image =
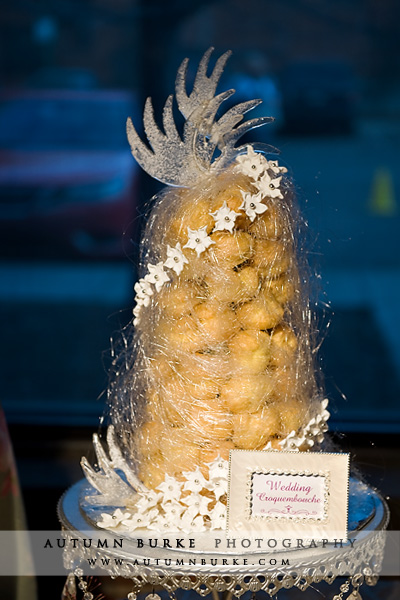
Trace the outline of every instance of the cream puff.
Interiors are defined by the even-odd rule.
[[[183,196],[181,205],[169,221],[168,227],[167,240],[179,241],[183,247],[188,242],[188,228],[195,230],[199,229],[205,226],[208,234],[211,232],[215,224],[214,219],[210,213],[211,209],[211,205],[209,199],[200,197],[196,198],[191,197],[187,191]]]
[[[293,363],[282,367],[279,367],[271,371],[274,383],[274,395],[278,401],[284,401],[297,396],[299,388],[299,381],[297,369]]]
[[[228,346],[230,353],[232,370],[234,373],[257,374],[265,371],[270,362],[270,345],[271,341],[268,333],[257,330],[245,330],[238,333],[229,341]]]
[[[281,428],[280,418],[275,406],[271,404],[255,413],[240,413],[233,415],[233,433],[232,440],[236,447],[243,449],[259,449],[267,444],[266,443],[280,432]]]
[[[190,433],[186,428],[174,428],[172,437],[164,437],[160,442],[160,448],[165,464],[166,472],[172,476],[177,476],[186,471],[194,471],[200,462],[200,446],[192,441]]]
[[[221,387],[220,400],[225,408],[233,413],[241,413],[246,412],[255,413],[264,405],[271,396],[274,388],[274,379],[267,373],[263,373],[252,375],[238,375],[234,376],[226,383]]]
[[[284,314],[284,310],[281,305],[272,295],[268,296],[264,294],[262,297],[259,297],[237,308],[236,313],[238,320],[243,328],[264,330],[273,328],[282,321]]]
[[[148,489],[154,489],[163,482],[165,478],[166,470],[167,465],[161,455],[147,460],[142,461],[140,465],[138,474],[140,479]]]
[[[204,280],[207,287],[209,299],[228,304],[237,304],[245,302],[253,298],[258,292],[260,285],[260,278],[256,269],[249,266],[244,267],[238,271],[234,270],[230,267],[224,268],[214,266],[214,267],[207,275]]]
[[[188,397],[198,401],[206,400],[211,400],[219,396],[221,383],[217,377],[213,377],[213,374],[208,373],[206,377],[195,371],[186,369],[181,366],[179,373],[184,387],[187,392]]]
[[[198,302],[196,296],[195,287],[184,281],[167,288],[167,287],[162,288],[157,298],[158,306],[164,316],[177,319],[189,313],[193,308],[194,304]]]
[[[298,341],[295,333],[287,324],[281,324],[274,329],[271,334],[271,364],[278,367],[287,367],[292,363],[295,357],[298,345]]]
[[[269,334],[263,331],[256,329],[240,330],[231,340],[228,345],[231,354],[235,355],[256,352],[259,350],[264,350],[269,351],[271,339]]]
[[[199,332],[205,339],[208,345],[213,345],[218,344],[227,340],[239,330],[240,326],[233,310],[226,308],[215,302],[205,302],[196,305],[193,309],[192,314],[196,321]]]
[[[195,352],[204,348],[204,336],[201,335],[195,321],[192,316],[186,315],[177,320],[165,319],[161,320],[156,331],[156,335],[157,345],[165,347],[170,352]]]
[[[288,303],[292,301],[295,295],[296,291],[295,276],[291,273],[286,273],[275,279],[265,280],[261,289],[260,295],[262,294],[268,296],[272,294],[277,301],[283,306],[287,305]]]
[[[307,406],[304,400],[296,399],[291,399],[277,404],[280,413],[280,417],[282,428],[282,434],[287,435],[293,431],[298,431],[302,426],[306,425],[307,415]]]
[[[239,230],[232,233],[225,231],[219,231],[212,233],[210,237],[213,243],[208,250],[208,254],[210,259],[213,263],[222,267],[235,267],[248,260],[253,255],[253,238],[245,232]]]
[[[277,241],[265,239],[258,239],[255,241],[254,252],[252,259],[252,264],[262,276],[268,279],[278,277],[287,271],[291,264],[293,256],[293,252],[290,246],[280,241]]]
[[[237,272],[237,276],[239,280],[241,285],[240,292],[238,296],[235,300],[236,303],[242,303],[247,301],[253,298],[257,293],[259,289],[260,285],[260,280],[258,272],[255,268],[250,266],[246,266]]]
[[[210,301],[226,304],[232,304],[240,296],[242,285],[237,272],[233,270],[230,266],[222,267],[218,265],[213,265],[213,267],[206,276],[204,280],[207,291],[207,295]]]
[[[268,207],[266,211],[258,216],[248,228],[248,232],[255,236],[257,238],[273,240],[279,240],[287,230],[283,210],[271,202],[264,202]]]

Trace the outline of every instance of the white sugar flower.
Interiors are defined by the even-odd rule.
[[[322,420],[325,422],[328,421],[329,417],[330,417],[330,413],[327,409],[329,403],[328,399],[324,399],[321,403],[321,405],[322,411],[320,415]]]
[[[207,225],[196,230],[193,230],[188,227],[188,241],[184,248],[190,248],[196,251],[198,256],[207,249],[210,245],[215,243],[210,238],[207,233]]]
[[[154,518],[158,515],[159,511],[155,508],[146,512],[138,512],[133,515],[128,519],[123,520],[122,523],[128,531],[133,531],[136,529],[146,527],[152,522]]]
[[[250,193],[242,192],[243,202],[239,208],[245,211],[247,215],[253,222],[257,215],[265,212],[268,207],[262,203],[262,197],[260,193],[253,195]]]
[[[150,298],[153,294],[153,290],[150,282],[145,279],[146,278],[142,278],[135,284],[134,289],[136,293],[136,301],[144,305],[144,306],[148,306],[150,302]]]
[[[280,188],[280,184],[282,177],[274,178],[276,179],[271,179],[268,174],[264,174],[264,176],[258,181],[255,184],[257,188],[264,198],[266,196],[273,198],[283,198]]]
[[[133,323],[135,325],[137,325],[139,322],[139,316],[143,303],[136,300],[137,304],[136,305],[133,309],[132,312],[134,316]]]
[[[279,166],[278,161],[268,161],[268,169],[273,171],[273,172],[277,174],[280,173],[287,173],[287,168],[283,166]]]
[[[209,214],[215,219],[216,223],[214,230],[218,231],[227,230],[232,233],[236,218],[241,213],[237,213],[228,207],[225,200],[224,203],[217,211]]]
[[[228,478],[229,465],[228,461],[224,460],[219,454],[217,458],[210,463],[206,463],[209,468],[209,480],[211,481],[215,479],[219,480],[221,478]]]
[[[226,526],[226,522],[227,510],[225,505],[218,501],[210,513],[211,521],[211,529],[224,529]]]
[[[305,443],[306,439],[304,435],[299,436],[293,429],[280,444],[281,448],[284,450],[298,451],[301,446]]]
[[[208,485],[208,489],[212,492],[217,500],[218,500],[223,496],[227,494],[228,490],[228,478],[226,477],[222,477],[218,479],[213,479]]]
[[[184,532],[188,533],[195,532],[200,532],[205,531],[206,528],[204,524],[203,516],[199,515],[200,516],[195,517],[192,510],[189,508],[184,514],[181,521],[181,528]]]
[[[105,513],[101,513],[102,520],[97,522],[97,525],[102,528],[111,529],[117,528],[123,520],[128,519],[132,514],[128,512],[124,513],[118,508],[112,515]]]
[[[183,486],[183,491],[190,491],[196,493],[200,492],[202,489],[207,487],[207,482],[201,472],[198,466],[195,471],[187,472],[182,473],[186,477],[186,481]]]
[[[155,265],[148,264],[148,268],[149,274],[145,276],[146,281],[154,284],[157,291],[158,293],[166,281],[167,283],[170,279],[167,274],[164,270],[164,266],[163,262],[160,262]]]
[[[171,269],[175,271],[177,275],[180,275],[184,267],[184,264],[188,264],[189,261],[183,253],[181,248],[181,244],[178,242],[174,248],[171,248],[168,244],[167,249],[167,253],[168,259],[165,261],[164,266]]]
[[[175,500],[180,498],[181,492],[182,483],[178,482],[175,478],[165,474],[165,479],[162,483],[157,486],[157,489],[161,491],[163,495],[163,501]]]
[[[247,154],[239,155],[236,159],[237,163],[239,163],[236,168],[240,172],[256,180],[258,179],[262,172],[264,172],[268,165],[267,161],[261,153],[256,153],[251,145],[247,145]]]
[[[166,519],[168,519],[172,522],[178,520],[183,511],[187,509],[179,502],[175,500],[171,500],[161,504],[162,509],[164,510]]]
[[[193,512],[196,510],[195,514],[205,515],[209,513],[208,506],[212,500],[211,498],[208,498],[197,493],[193,493],[183,498],[182,497],[182,502],[188,505],[188,507],[192,508]]]
[[[139,316],[139,314],[144,303],[137,300],[136,301],[136,305],[133,309],[132,312],[135,317]]]
[[[157,518],[153,522],[146,527],[151,530],[155,530],[161,532],[173,532],[179,530],[179,526],[173,523],[169,518],[170,517],[164,516],[159,514]]]
[[[149,490],[145,492],[139,492],[138,497],[139,495],[139,500],[135,504],[136,509],[142,512],[156,506],[161,499],[163,494],[158,493],[153,490]]]

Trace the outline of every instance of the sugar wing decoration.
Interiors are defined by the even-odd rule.
[[[255,99],[232,106],[221,118],[216,119],[217,112],[224,101],[235,93],[233,89],[215,95],[217,86],[230,52],[226,52],[218,59],[210,76],[206,75],[213,48],[210,48],[204,55],[199,65],[191,93],[187,95],[186,86],[188,59],[183,61],[178,71],[175,86],[175,96],[178,108],[185,119],[182,136],[178,133],[173,114],[173,95],[169,96],[164,106],[162,120],[163,132],[156,123],[151,98],[146,100],[143,117],[144,129],[149,146],[142,141],[130,118],[127,123],[127,133],[133,156],[143,169],[155,179],[172,186],[188,187],[210,172],[219,170],[227,164],[238,139],[251,129],[265,124],[274,119],[267,117],[260,117],[242,123],[244,114],[258,105],[262,100]],[[218,157],[214,157],[218,150]]]

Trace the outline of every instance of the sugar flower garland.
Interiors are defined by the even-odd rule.
[[[208,477],[204,477],[199,468],[193,471],[183,473],[185,481],[181,482],[166,474],[164,480],[156,489],[137,493],[134,509],[124,508],[124,513],[119,507],[111,514],[101,512],[101,519],[96,523],[100,528],[127,532],[131,532],[143,527],[153,530],[169,532],[170,531],[198,532],[223,528],[226,523],[226,507],[219,499],[228,492],[228,462],[219,456],[215,460],[207,464],[208,470]],[[209,491],[209,496],[205,496],[200,493],[205,490]]]
[[[188,241],[182,248],[179,242],[174,248],[167,246],[167,260],[159,262],[155,265],[147,264],[148,273],[135,284],[134,289],[136,293],[135,300],[136,304],[133,310],[134,319],[132,323],[136,326],[139,322],[139,317],[142,307],[147,307],[154,292],[153,286],[158,293],[165,283],[171,281],[165,269],[173,270],[178,276],[189,262],[188,258],[182,251],[186,248],[194,250],[198,257],[214,243],[207,231],[207,225],[195,230],[188,227]],[[243,211],[253,222],[258,215],[263,213],[269,208],[262,202],[266,197],[284,199],[280,188],[282,176],[270,178],[269,171],[277,175],[288,172],[286,168],[278,165],[278,161],[269,161],[260,153],[255,152],[252,146],[248,145],[246,154],[239,155],[236,159],[235,171],[243,174],[253,179],[258,192],[254,194],[242,192],[243,201],[238,210]],[[219,209],[209,214],[214,218],[215,225],[212,231],[225,231],[233,232],[236,219],[241,214],[230,209],[225,201]]]

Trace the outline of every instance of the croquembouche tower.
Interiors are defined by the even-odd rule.
[[[164,531],[201,531],[225,528],[229,451],[234,449],[314,451],[322,441],[329,413],[315,376],[314,337],[307,290],[304,252],[297,234],[301,220],[294,204],[293,189],[285,168],[259,145],[236,145],[241,135],[269,121],[269,117],[243,121],[243,116],[261,101],[253,99],[234,106],[217,118],[217,112],[234,91],[215,92],[229,53],[222,54],[208,76],[211,48],[201,60],[190,95],[186,89],[187,59],[182,63],[176,78],[175,101],[185,120],[182,135],[175,126],[172,95],[165,101],[162,131],[156,123],[150,98],[145,104],[144,127],[149,146],[143,142],[128,120],[128,136],[134,157],[146,172],[167,185],[153,200],[142,240],[133,321],[124,332],[122,349],[115,359],[114,374],[109,388],[110,420],[107,437],[109,457],[97,436],[93,436],[99,468],[93,469],[85,458],[82,462],[85,475],[97,492],[90,500],[97,505],[113,505],[113,511],[103,513],[98,526],[132,532],[143,527]]]

